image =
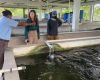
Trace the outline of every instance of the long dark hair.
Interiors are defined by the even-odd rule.
[[[29,15],[28,13],[28,18],[31,19],[30,14],[32,11],[34,14],[34,20],[38,26],[38,20],[37,15],[35,10],[30,10]]]

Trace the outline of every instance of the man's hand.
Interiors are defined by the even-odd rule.
[[[27,26],[27,23],[25,22],[20,22],[19,21],[18,26]]]
[[[27,27],[28,26],[36,25],[36,23],[27,23]]]

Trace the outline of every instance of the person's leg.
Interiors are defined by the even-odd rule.
[[[28,36],[29,38],[29,44],[34,44],[38,43],[38,38],[37,31],[35,29],[34,31],[30,31]]]
[[[54,35],[54,40],[57,40],[58,38],[57,34],[55,37]]]
[[[0,40],[0,68],[1,70],[3,65],[4,59],[4,42]]]
[[[49,40],[54,40],[53,37],[54,36],[48,35],[47,38]]]
[[[6,46],[7,48],[8,43],[9,42],[7,42],[0,40],[0,69],[2,69],[4,60],[4,53]]]
[[[34,35],[33,31],[30,31],[28,35],[29,43],[29,44],[33,44],[34,40],[33,34]]]
[[[47,36],[47,40],[50,40],[50,36],[48,34]]]
[[[4,53],[6,48],[8,44],[8,40],[7,42],[2,40],[0,40],[0,69],[2,69],[4,62]],[[4,80],[4,76],[3,78],[4,74],[0,73],[0,80]]]
[[[34,37],[33,35],[34,39],[34,42],[35,44],[38,43],[38,38],[37,31],[34,31]]]

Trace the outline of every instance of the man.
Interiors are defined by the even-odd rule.
[[[12,13],[8,10],[6,10],[2,12],[3,15],[0,19],[0,68],[1,70],[3,65],[4,59],[4,54],[5,48],[6,48],[9,41],[11,37],[11,32],[13,27],[21,26],[25,26],[28,24],[24,22],[19,22],[18,24],[18,22],[13,20],[12,17]]]
[[[58,18],[57,17],[57,12],[55,11],[51,12],[50,13],[50,19],[48,20],[47,27],[47,39],[50,40],[54,40],[58,39],[58,27],[62,25],[62,21]]]

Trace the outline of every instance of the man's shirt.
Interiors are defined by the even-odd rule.
[[[10,40],[11,37],[12,27],[17,27],[18,23],[18,22],[8,18],[4,16],[0,18],[0,39],[6,40]]]

